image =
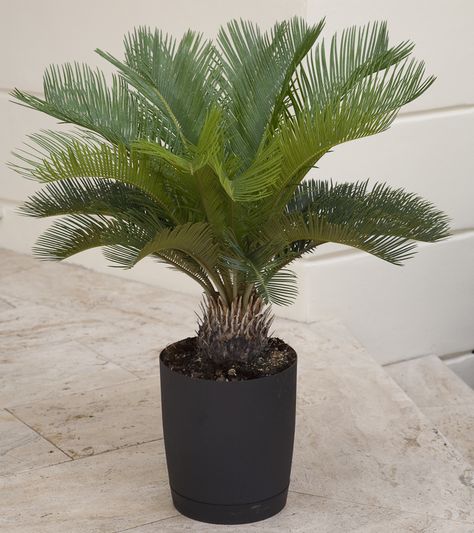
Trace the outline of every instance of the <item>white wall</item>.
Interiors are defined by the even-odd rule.
[[[428,71],[439,78],[427,93],[407,107],[390,130],[381,135],[340,146],[321,160],[314,177],[355,180],[369,178],[404,187],[433,201],[451,216],[454,235],[446,242],[420,246],[418,255],[403,267],[395,267],[374,258],[340,247],[323,248],[305,263],[307,294],[306,321],[317,320],[327,316],[339,316],[379,361],[386,362],[409,358],[429,353],[442,354],[472,350],[474,346],[474,193],[474,86],[472,21],[474,17],[474,3],[470,0],[455,0],[447,4],[438,0],[400,0],[393,2],[362,0],[348,2],[329,0],[308,0],[308,19],[315,20],[326,14],[328,33],[352,25],[362,24],[369,20],[387,20],[393,41],[412,39],[416,44],[415,55],[426,62]]]
[[[425,60],[429,71],[439,76],[436,84],[418,101],[410,105],[388,133],[338,147],[321,161],[315,176],[339,179],[371,178],[406,187],[432,200],[452,216],[455,235],[447,242],[421,247],[418,256],[401,269],[342,247],[327,246],[297,267],[300,278],[300,295],[295,307],[279,310],[279,314],[310,321],[339,316],[381,362],[387,362],[428,353],[450,353],[474,348],[474,288],[473,284],[474,258],[473,163],[474,83],[472,65],[474,43],[470,26],[474,13],[474,3],[470,0],[453,0],[447,5],[439,0],[383,2],[372,0],[296,0],[278,0],[226,2],[219,0],[134,0],[84,0],[77,2],[70,0],[18,0],[2,4],[0,24],[0,161],[7,161],[11,150],[20,146],[26,134],[44,127],[54,127],[54,120],[8,102],[8,91],[14,86],[41,93],[42,72],[48,64],[76,60],[104,66],[92,50],[98,47],[120,54],[122,35],[135,25],[148,24],[179,34],[191,26],[213,36],[220,23],[234,17],[250,18],[264,25],[297,14],[315,20],[327,16],[326,35],[347,26],[378,19],[387,19],[394,40],[413,39],[417,44],[416,55]],[[13,209],[36,185],[0,166],[0,203],[4,215],[0,223],[0,246],[28,252],[36,236],[47,223],[16,216]],[[123,272],[107,268],[99,253],[92,251],[76,257],[72,261],[114,274],[187,291],[199,291],[190,281],[164,267],[145,261],[133,271]]]

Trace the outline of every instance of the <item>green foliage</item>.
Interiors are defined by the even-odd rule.
[[[218,296],[227,306],[239,296],[245,307],[255,291],[266,301],[287,306],[296,296],[295,276],[287,265],[329,241],[360,249],[397,265],[413,255],[414,241],[434,242],[449,235],[446,216],[420,197],[385,185],[365,182],[335,184],[327,181],[302,180],[322,156],[339,144],[382,132],[390,126],[401,107],[421,95],[434,80],[425,76],[423,63],[410,58],[413,47],[408,41],[390,47],[385,22],[346,30],[327,44],[319,38],[325,21],[313,26],[297,18],[276,24],[266,33],[250,22],[233,21],[220,30],[215,44],[190,30],[179,41],[161,32],[142,27],[125,36],[125,56],[123,61],[101,50],[96,51],[119,71],[108,84],[102,72],[78,64],[50,67],[44,75],[44,99],[15,89],[12,94],[19,103],[76,126],[72,131],[44,131],[30,136],[26,147],[16,153],[15,170],[44,186],[23,205],[22,213],[35,217],[62,216],[39,238],[34,251],[44,259],[60,260],[87,249],[100,246],[114,266],[129,268],[148,255],[194,278],[211,298]]]

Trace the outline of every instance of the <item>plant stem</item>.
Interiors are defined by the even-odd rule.
[[[242,299],[242,304],[244,309],[248,307],[251,295],[254,288],[254,284],[247,284]]]

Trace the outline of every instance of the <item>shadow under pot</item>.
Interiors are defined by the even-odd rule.
[[[273,375],[247,380],[227,382],[193,378],[171,369],[165,364],[167,350],[176,349],[192,339],[185,339],[164,349],[160,356],[161,397],[164,438],[169,479],[173,502],[177,510],[185,516],[204,522],[220,524],[237,524],[254,522],[268,518],[282,510],[286,503],[293,452],[296,398],[296,353],[288,346],[294,355],[294,362],[284,370]]]

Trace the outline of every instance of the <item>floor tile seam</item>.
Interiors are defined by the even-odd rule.
[[[176,518],[178,518],[183,515],[178,514],[174,514],[174,515],[149,522],[136,525],[129,528],[117,530],[112,533],[124,533],[132,531],[138,528],[139,528],[155,524],[159,524],[159,523],[164,521],[169,520]]]
[[[12,411],[8,408],[2,408],[11,415],[18,421],[22,424],[27,427],[36,434],[43,440],[47,442],[67,457],[72,460],[74,458],[73,457],[63,450],[53,442],[44,435],[42,434],[29,424],[23,420]]]
[[[52,467],[68,464],[68,465],[79,464],[84,461],[115,452],[125,450],[131,448],[143,446],[151,443],[163,441],[163,437],[149,440],[143,442],[126,445],[99,452],[95,454],[76,457],[67,456],[68,458],[64,461],[57,462],[49,465],[40,466],[29,469],[2,475],[0,475],[0,478],[5,479],[28,475],[33,472],[41,470],[45,470]],[[158,453],[158,457],[165,454],[164,450]],[[65,452],[53,444],[57,448],[64,454]]]
[[[135,447],[139,447],[151,443],[163,441],[163,437],[159,437],[132,444],[127,444],[106,450],[101,451],[90,455],[85,455],[81,456],[73,457],[71,462],[77,463],[77,462],[104,455],[114,452],[129,449]],[[164,450],[158,454],[163,456]]]
[[[31,400],[20,403],[9,403],[0,408],[11,410],[26,407],[31,405],[59,401],[76,396],[84,395],[85,394],[117,387],[128,384],[143,382],[151,378],[139,378],[132,373],[130,379],[106,385],[102,385],[96,388],[73,391],[63,391],[60,396],[55,395],[44,397],[38,400]]]
[[[134,371],[124,367],[119,363],[106,356],[101,353],[95,348],[87,343],[87,340],[85,341],[81,338],[75,341],[82,347],[86,349],[91,350],[96,356],[105,361],[113,364],[117,366],[128,373],[138,379],[132,381],[141,381],[145,380],[152,375],[158,375],[158,373],[148,376],[144,376],[140,375],[139,371]]]
[[[390,511],[402,513],[422,518],[426,518],[426,517],[449,522],[466,525],[474,525],[474,517],[469,521],[462,521],[426,513],[422,513],[404,509],[400,507],[391,507],[369,503],[340,498],[335,498],[331,496],[320,494],[311,493],[304,491],[295,490],[290,488],[289,493],[310,496],[337,502],[356,505]]]
[[[472,400],[471,400],[463,402],[452,403],[448,403],[436,405],[426,405],[417,403],[408,393],[405,394],[408,394],[410,398],[421,410],[426,409],[438,409],[445,408],[464,407],[469,406],[474,404],[474,396]],[[473,396],[474,394],[474,389],[473,391]]]

